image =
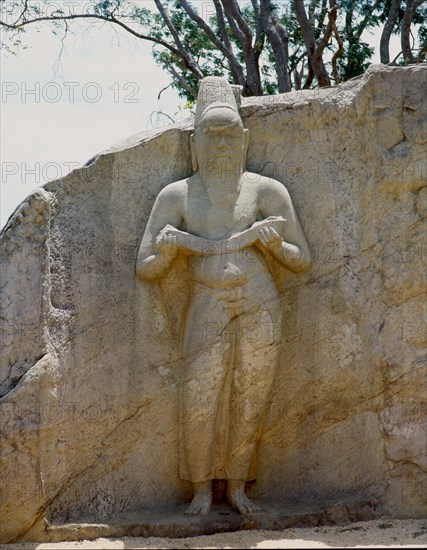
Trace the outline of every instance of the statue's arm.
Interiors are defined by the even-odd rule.
[[[284,234],[280,235],[273,229],[268,228],[260,230],[260,240],[263,245],[267,247],[279,263],[295,272],[304,271],[310,267],[311,263],[311,257],[307,241],[292,203],[291,198],[286,188],[280,183],[274,180],[264,180],[262,187],[261,185],[260,204],[259,210],[261,217],[266,218],[269,216],[283,216],[286,220]]]
[[[179,192],[166,186],[159,194],[152,209],[149,219],[146,226],[139,250],[136,265],[136,273],[140,279],[151,281],[161,277],[167,270],[176,256],[178,247],[175,236],[159,235],[162,229],[168,224],[178,228],[181,224],[182,218],[180,210],[181,198]]]

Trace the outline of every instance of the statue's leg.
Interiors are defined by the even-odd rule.
[[[241,315],[238,320],[239,324],[240,343],[234,366],[233,374],[231,404],[231,420],[229,428],[227,451],[227,472],[228,486],[227,493],[229,501],[242,513],[254,512],[257,508],[246,496],[244,490],[245,482],[254,478],[254,462],[257,445],[260,439],[263,421],[266,413],[278,357],[281,331],[279,301],[274,299],[263,303],[262,308],[256,308],[251,312]]]
[[[212,480],[215,476],[214,472],[218,431],[218,418],[225,377],[227,372],[227,362],[230,351],[230,343],[222,339],[222,329],[224,322],[223,308],[219,302],[199,294],[198,299],[191,307],[188,320],[184,354],[185,368],[181,391],[181,424],[180,428],[181,438],[181,477],[193,482],[194,496],[187,513],[202,515],[208,513],[212,500]]]
[[[192,357],[187,357],[186,371],[182,386],[181,399],[181,431],[186,462],[190,480],[194,482],[200,482],[212,479],[214,464],[217,429],[217,417],[219,410],[226,369],[223,345],[212,343],[208,349],[201,350]]]

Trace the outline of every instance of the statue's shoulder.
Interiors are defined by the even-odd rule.
[[[276,194],[287,193],[287,189],[285,185],[272,177],[246,171],[245,174],[246,178],[250,185],[256,188],[259,193],[264,193],[268,194],[271,193]]]
[[[179,180],[168,184],[160,191],[159,195],[164,199],[177,200],[186,196],[188,187],[188,178],[184,178],[186,179]]]

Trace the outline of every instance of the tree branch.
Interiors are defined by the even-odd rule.
[[[239,5],[237,4],[236,0],[222,0],[225,9],[227,7],[230,13],[236,22],[243,36],[243,42],[244,46],[248,49],[252,47],[252,42],[253,36],[250,27],[242,16]],[[227,8],[226,11],[227,14]]]
[[[174,125],[175,121],[171,116],[164,112],[160,110],[155,110],[157,111],[152,111],[150,115],[150,123],[153,124],[153,119],[154,115],[157,115],[158,118],[161,115],[167,117]]]
[[[317,29],[320,31],[323,27],[324,21],[326,17],[328,10],[326,4],[327,4],[327,0],[322,0],[322,5],[321,10],[319,15]]]
[[[28,0],[25,0],[23,9],[21,13],[17,19],[14,23],[15,26],[23,17],[25,13],[28,9]]]
[[[308,72],[306,80],[303,86],[302,85],[302,89],[309,89],[311,86],[313,82],[314,76],[315,76],[313,70],[311,66],[310,60],[308,58]]]
[[[224,13],[221,5],[220,0],[213,0],[214,5],[216,12],[218,26],[220,34],[224,44],[228,49],[232,50],[232,45],[229,37],[227,31],[224,18]]]
[[[154,1],[159,12],[166,24],[172,35],[181,58],[186,61],[187,66],[190,71],[199,79],[203,78],[203,74],[200,68],[193,58],[191,54],[185,49],[180,39],[177,31],[171,20],[167,11],[160,0],[154,0]]]
[[[338,50],[334,54],[331,61],[332,65],[332,71],[335,82],[335,84],[339,84],[341,81],[338,71],[337,66],[337,59],[343,54],[344,50],[344,44],[336,25],[336,10],[335,13],[335,17],[332,22],[333,29],[334,35],[338,45]]]
[[[169,65],[168,64],[167,69],[172,75],[187,92],[195,99],[197,98],[197,90],[190,86],[185,80],[176,70],[173,66],[174,65]]]
[[[74,15],[52,16],[44,16],[26,20],[16,24],[9,24],[0,20],[0,25],[8,29],[16,30],[28,25],[46,21],[64,21],[78,19],[94,19],[116,24],[124,29],[131,34],[140,39],[150,41],[163,46],[176,55],[180,56],[180,52],[174,47],[160,39],[139,33],[128,26],[121,21],[118,20],[113,17],[110,18],[105,16],[94,14],[72,14]]]
[[[310,63],[310,66],[320,86],[330,86],[330,79],[325,67],[322,57],[323,50],[329,40],[332,30],[328,23],[327,30],[318,48],[312,28],[310,25],[304,5],[303,0],[294,0],[294,5],[296,14],[301,30],[306,47]],[[325,43],[325,38],[328,33],[329,35]]]
[[[308,53],[310,60],[314,55],[316,48],[316,43],[315,38],[306,13],[304,5],[302,0],[294,0],[294,5],[296,14]]]
[[[161,89],[158,94],[157,99],[159,102],[162,93],[170,87],[172,83],[169,84]]]
[[[327,45],[333,33],[333,24],[336,19],[336,15],[337,9],[336,0],[330,0],[330,8],[327,13],[328,15],[328,22],[323,36],[317,48],[318,52],[317,55],[322,55],[323,51]]]
[[[230,26],[232,32],[235,37],[240,43],[243,49],[245,46],[245,35],[238,26],[232,14],[228,8],[228,4],[226,4],[226,0],[221,0],[225,15]]]
[[[223,39],[223,43],[218,37],[208,24],[196,13],[190,5],[187,0],[179,0],[179,2],[189,16],[205,33],[208,38],[221,53],[229,60],[230,69],[236,84],[244,85],[244,79],[243,70],[236,57],[232,49],[231,43],[225,31],[225,24],[221,35]],[[224,24],[223,17],[222,19],[222,24]]]
[[[235,37],[239,40],[242,45],[246,68],[246,81],[243,90],[243,95],[252,95],[257,96],[263,93],[259,68],[259,57],[254,50],[252,43],[253,35],[247,23],[243,18],[236,0],[221,0],[223,8],[231,29]]]
[[[415,63],[416,60],[412,52],[412,49],[410,41],[411,31],[411,26],[414,14],[417,7],[421,4],[423,0],[406,0],[406,9],[403,18],[401,26],[401,46],[405,62],[410,63]]]
[[[350,41],[350,40],[353,36],[353,24],[352,26],[353,20],[354,0],[349,0],[347,3],[346,7],[345,28],[345,34],[348,40]]]
[[[260,14],[260,8],[257,0],[251,0],[252,5],[256,22],[256,32],[254,45],[254,49],[257,60],[260,57],[264,48],[265,40],[265,34],[263,26],[261,21]]]
[[[261,0],[260,5],[260,15],[262,24],[265,32],[271,44],[275,60],[275,66],[278,79],[278,85],[279,93],[289,92],[291,89],[291,84],[288,71],[288,37],[285,30],[278,22],[270,8],[270,0]]]
[[[297,66],[303,57],[307,55],[307,52],[305,51],[297,57],[292,63],[289,67],[289,71],[293,71]],[[296,55],[298,53],[299,47],[292,53],[292,55]]]
[[[368,12],[365,16],[363,20],[357,25],[355,36],[358,40],[359,39],[366,27],[369,22],[370,18],[375,11],[378,7],[381,1],[382,0],[376,0],[374,4],[370,8]]]
[[[258,22],[259,18],[259,12],[260,8],[259,7],[258,0],[251,0],[252,7],[254,11],[255,18]]]

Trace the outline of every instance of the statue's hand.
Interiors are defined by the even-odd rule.
[[[177,242],[177,237],[173,235],[169,235],[166,233],[160,233],[158,237],[157,236],[156,247],[157,249],[162,256],[167,258],[171,261],[177,254],[178,249]]]
[[[274,228],[270,227],[266,227],[259,230],[259,239],[263,245],[269,249],[274,249],[272,248],[280,247],[283,241],[281,236],[277,232]]]

